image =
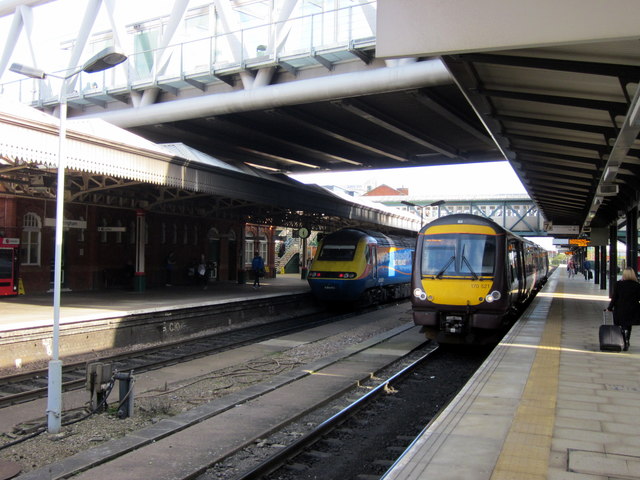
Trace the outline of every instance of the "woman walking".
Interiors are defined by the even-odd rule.
[[[619,325],[622,330],[624,341],[624,351],[629,350],[632,325],[640,323],[640,285],[635,272],[632,268],[626,267],[622,273],[622,279],[616,282],[610,302],[607,308],[608,311],[612,311],[614,324]]]

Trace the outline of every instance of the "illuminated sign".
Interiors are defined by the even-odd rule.
[[[571,245],[575,245],[579,246],[586,247],[588,246],[590,242],[588,240],[584,239],[569,239],[569,244]]]

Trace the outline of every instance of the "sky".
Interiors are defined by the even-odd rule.
[[[14,62],[36,67],[49,72],[54,72],[67,68],[68,57],[60,58],[60,46],[61,42],[76,38],[86,9],[87,0],[56,0],[45,4],[32,7],[33,18],[32,37],[36,59],[32,58],[26,34],[27,28],[23,26],[19,39],[14,51],[9,65]],[[124,24],[130,24],[137,20],[154,17],[170,13],[174,0],[117,0],[115,14],[118,22]],[[100,9],[92,29],[93,33],[112,29],[107,15],[105,2],[101,3]],[[0,56],[2,52],[13,21],[13,13],[0,18]],[[23,77],[7,71],[3,77],[2,81],[11,81]],[[85,61],[93,52],[85,51],[79,61]],[[191,0],[190,5],[200,5],[205,0]]]
[[[467,194],[471,196],[501,194],[523,194],[528,195],[522,183],[509,163],[504,161],[464,164],[441,166],[403,168],[380,170],[355,171],[338,173],[321,173],[290,175],[295,179],[307,184],[333,185],[345,188],[356,185],[369,184],[373,187],[385,184],[393,188],[408,187],[410,196],[424,196],[428,198],[435,198],[448,195],[463,196]],[[527,237],[548,250],[557,250],[551,237]]]
[[[322,173],[291,175],[295,179],[304,183],[314,183],[320,185],[335,185],[343,188],[355,185],[369,184],[374,187],[384,184],[393,188],[407,187],[411,196],[417,195],[431,198],[446,195],[463,196],[467,194],[475,196],[480,195],[507,194],[527,194],[525,188],[508,162],[504,161],[425,167],[400,168],[396,169],[357,171],[338,173]]]

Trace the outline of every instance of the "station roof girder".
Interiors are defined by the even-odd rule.
[[[390,212],[341,197],[317,186],[303,184],[283,175],[270,175],[245,165],[233,166],[181,144],[158,145],[100,120],[69,120],[68,134],[65,202],[144,210],[169,214],[228,219],[253,223],[292,227],[304,226],[317,230],[330,230],[344,226],[363,225],[385,231],[415,231],[419,227],[414,219],[398,212]],[[2,103],[0,110],[0,193],[13,196],[50,199],[55,198],[58,143],[57,119],[20,104]]]

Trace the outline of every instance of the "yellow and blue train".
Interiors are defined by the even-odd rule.
[[[440,218],[423,227],[418,237],[412,276],[412,293],[411,298],[414,324],[422,326],[427,337],[442,343],[479,343],[492,342],[500,338],[515,319],[517,313],[545,282],[549,272],[547,252],[540,246],[508,231],[489,219],[470,214],[457,214]]]
[[[319,300],[331,303],[375,304],[394,299],[407,298],[411,291],[411,272],[416,241],[415,237],[409,236],[386,235],[378,232],[353,228],[347,228],[329,234],[322,239],[309,270],[307,278],[313,295]]]

